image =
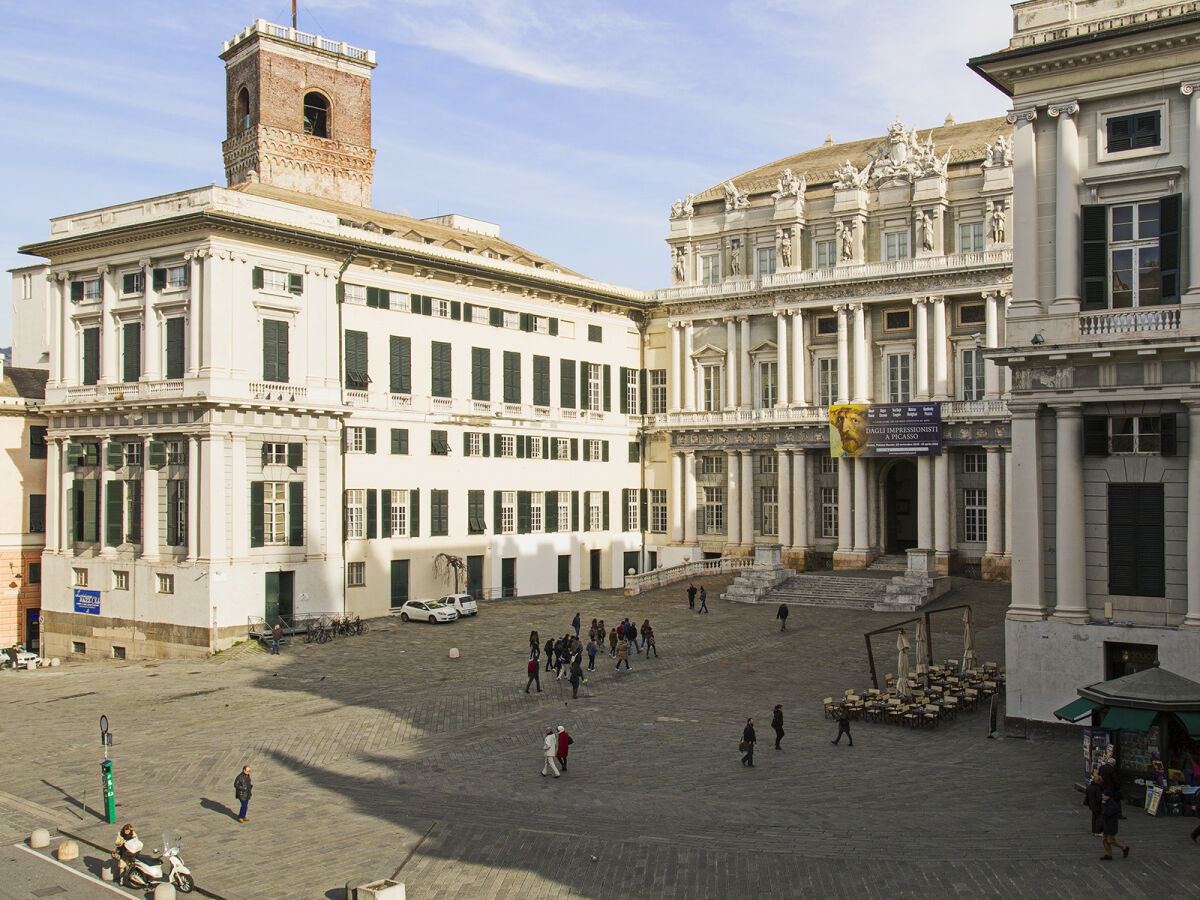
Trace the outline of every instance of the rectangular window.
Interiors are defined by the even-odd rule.
[[[430,315],[434,317],[445,318],[450,318],[450,303],[448,300],[439,298],[431,298]]]
[[[289,379],[288,334],[288,323],[284,321],[264,319],[262,323],[263,341],[263,380],[267,382],[287,383]]]
[[[761,507],[762,513],[760,531],[761,535],[778,535],[778,488],[773,486],[766,486],[761,488]]]
[[[47,459],[47,426],[33,425],[29,427],[30,445],[29,455],[30,459]]]
[[[344,431],[345,452],[350,453],[362,453],[366,452],[366,436],[367,428],[360,426],[347,426]]]
[[[127,272],[122,275],[122,287],[121,292],[122,296],[139,295],[144,294],[145,284],[145,277],[144,272],[139,270],[134,272]]]
[[[345,334],[345,370],[346,388],[353,390],[365,391],[369,389],[368,338],[366,332],[347,330]]]
[[[1109,593],[1113,595],[1159,597],[1165,596],[1165,551],[1164,488],[1162,483],[1111,483],[1108,487],[1108,549]]]
[[[700,457],[701,469],[701,474],[705,475],[722,473],[724,468],[724,457],[721,455],[705,455]]]
[[[345,530],[347,539],[359,539],[365,537],[365,489],[347,489],[345,493]]]
[[[600,440],[584,440],[586,459],[589,461],[602,461],[603,442]]]
[[[984,368],[984,360],[982,352],[979,348],[963,349],[961,356],[961,399],[967,401],[974,401],[983,399],[985,389]]]
[[[530,533],[542,533],[544,529],[544,513],[545,497],[544,492],[531,492],[530,497]]]
[[[72,570],[73,574],[73,585],[79,587],[86,587],[88,584],[88,573],[86,569],[82,568],[75,568]]]
[[[986,505],[986,490],[982,488],[969,488],[964,490],[964,505],[963,540],[969,542],[983,542],[987,540]]]
[[[126,525],[125,542],[130,543],[141,543],[142,511],[142,484],[140,480],[128,480],[126,484]]]
[[[187,287],[189,283],[189,267],[186,263],[182,265],[170,266],[166,267],[166,285],[168,290],[178,290]],[[285,290],[288,288],[285,283]]]
[[[261,282],[255,286],[264,290],[280,293],[284,293],[288,292],[289,281],[287,272],[276,270],[263,268],[258,270]]]
[[[367,303],[368,290],[365,286],[355,284],[343,283],[343,301],[347,303],[362,305]],[[373,301],[371,305],[378,306],[378,289],[372,289],[371,297]]]
[[[759,277],[767,275],[774,274],[776,270],[776,249],[774,246],[757,248],[757,273]]]
[[[984,222],[972,222],[970,223],[960,223],[958,230],[958,253],[979,252],[985,250],[984,231]]]
[[[627,414],[634,415],[639,415],[639,370],[632,368],[626,368],[624,389],[625,393],[625,406]]]
[[[1112,308],[1125,308],[1156,305],[1160,302],[1160,237],[1159,202],[1152,202],[1110,206],[1109,256],[1112,291]]]
[[[501,492],[500,511],[501,515],[500,528],[500,533],[505,534],[513,534],[516,530],[516,492],[511,491]]]
[[[46,529],[46,494],[29,494],[29,532],[35,534],[44,533]]]
[[[763,474],[778,474],[778,455],[773,452],[768,452],[760,455],[760,472]]]
[[[598,343],[602,342],[602,327],[598,325],[588,325],[588,341]]]
[[[264,482],[263,530],[264,544],[288,544],[288,511],[287,506],[288,482]]]
[[[884,317],[884,332],[904,331],[909,330],[912,326],[912,312],[911,308],[885,310]]]
[[[165,442],[166,458],[167,465],[172,466],[186,465],[188,461],[187,449],[186,444],[183,440],[172,440]]]
[[[703,365],[701,369],[703,411],[718,411],[722,409],[722,380],[723,370],[721,365]]]
[[[570,442],[568,438],[555,438],[555,458],[562,460],[570,459]]]
[[[911,398],[911,356],[907,353],[889,354],[887,358],[888,386],[888,403],[899,403],[908,402]]]
[[[540,459],[544,458],[544,448],[543,439],[533,435],[528,441],[528,458],[533,459]]]
[[[905,259],[909,257],[909,232],[905,230],[887,232],[883,235],[884,241],[884,260],[894,260]]]
[[[775,407],[777,400],[777,363],[773,361],[759,363],[759,408],[767,409]]]
[[[394,394],[406,395],[411,393],[411,339],[407,336],[389,335],[389,391]]]
[[[838,359],[834,357],[825,357],[818,360],[818,379],[817,404],[823,406],[827,406],[836,403],[838,391]]]
[[[821,475],[835,475],[838,471],[839,459],[828,455],[823,455],[818,457],[820,461],[819,464],[819,470]]]
[[[396,455],[407,455],[409,451],[409,437],[407,428],[392,428],[390,431],[390,453]]]
[[[164,594],[174,594],[174,574],[156,573],[156,577],[157,593]]]
[[[819,315],[814,318],[814,335],[818,337],[825,336],[835,336],[838,332],[838,317],[835,315]]]
[[[821,533],[823,538],[838,538],[838,487],[821,487]]]
[[[88,327],[81,330],[82,354],[82,373],[84,385],[94,385],[98,383],[100,370],[100,329],[96,327]]]
[[[1105,122],[1107,153],[1112,154],[1134,150],[1158,147],[1161,143],[1161,110],[1154,110],[1132,114],[1108,117]]]
[[[475,535],[486,533],[485,496],[485,490],[468,490],[468,534]]]
[[[532,329],[535,333],[542,334],[550,334],[550,318],[545,316],[533,316],[532,321]]]
[[[490,352],[489,348],[472,347],[471,354],[471,371],[472,399],[478,401],[490,401]]]
[[[558,532],[567,532],[571,530],[571,492],[567,491],[558,491],[557,505],[558,515],[557,514]]]
[[[837,260],[835,247],[837,242],[831,240],[819,240],[815,242],[814,249],[815,267],[820,268],[835,267]]]
[[[123,591],[129,590],[129,571],[113,570],[113,589]]]
[[[166,541],[168,546],[177,547],[187,546],[188,533],[187,506],[187,481],[182,479],[169,479],[167,483],[167,528]]]
[[[489,308],[485,306],[472,305],[471,310],[471,316],[470,321],[475,324],[489,324],[490,312]]]
[[[699,256],[698,262],[700,267],[700,280],[702,284],[718,284],[721,279],[720,254],[704,254]]]
[[[1162,447],[1161,418],[1155,417],[1114,417],[1110,419],[1111,426],[1110,448],[1112,453],[1160,453]]]
[[[521,356],[519,352],[509,351],[503,351],[503,399],[505,403],[521,404]]]
[[[602,365],[587,363],[587,383],[586,387],[587,393],[587,409],[597,411],[602,408]]]
[[[516,451],[516,436],[512,435],[499,435],[497,438],[497,455],[502,457],[511,458],[515,458],[517,454]]]
[[[346,581],[347,587],[360,587],[365,586],[365,562],[348,562],[346,570]]]
[[[124,323],[122,330],[123,355],[122,362],[122,382],[131,383],[139,380],[141,373],[141,323]]]
[[[471,432],[467,434],[467,455],[471,457],[483,457],[483,437],[482,433]]]
[[[265,442],[262,447],[262,462],[264,466],[273,465],[287,465],[288,444],[280,442]]]
[[[431,455],[449,456],[448,432],[444,430],[431,430],[431,440],[430,451]]]
[[[182,316],[176,316],[165,319],[165,376],[169,379],[180,379],[184,377],[185,367],[185,333],[186,319]],[[285,351],[283,355],[285,370],[287,358],[286,347],[285,343]],[[286,324],[284,330],[286,343]]]
[[[665,414],[667,410],[667,373],[665,369],[654,369],[648,371],[649,381],[649,401],[651,414]]]
[[[703,524],[703,534],[721,534],[725,532],[724,515],[724,489],[720,487],[704,487],[704,505],[702,510]]]
[[[984,303],[962,303],[957,306],[958,320],[958,326],[965,327],[975,325],[986,325],[986,311]]]
[[[966,474],[982,474],[986,473],[986,454],[982,453],[965,453],[962,455],[963,463],[963,472]]]
[[[431,396],[441,398],[450,398],[452,389],[451,346],[448,342],[432,341],[431,346]]]
[[[624,517],[626,526],[624,530],[631,531],[638,531],[641,529],[640,516],[640,497],[638,489],[628,489],[623,491],[625,503]]]
[[[587,530],[595,532],[603,530],[602,515],[602,500],[603,492],[595,491],[585,492],[588,499],[587,510],[588,522],[588,526]]]
[[[430,490],[430,535],[435,536],[448,536],[448,490]]]
[[[90,302],[99,301],[101,298],[102,284],[100,278],[95,278],[72,282],[72,301],[77,302],[83,301]]]
[[[650,532],[655,533],[667,533],[667,491],[663,489],[650,489],[649,494],[650,518]]]
[[[29,563],[28,572],[28,584],[41,584],[41,563]]]
[[[390,503],[388,507],[388,534],[392,537],[407,537],[409,533],[408,524],[409,511],[408,506],[409,490],[392,489],[390,493]]]

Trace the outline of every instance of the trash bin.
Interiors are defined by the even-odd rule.
[[[356,887],[356,900],[406,900],[405,884],[388,879],[384,879]]]

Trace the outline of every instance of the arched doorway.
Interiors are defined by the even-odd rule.
[[[886,473],[884,486],[885,524],[884,544],[886,553],[900,553],[917,546],[917,518],[918,514],[916,465],[910,460],[896,460]]]

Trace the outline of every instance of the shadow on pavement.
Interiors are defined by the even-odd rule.
[[[200,804],[202,808],[209,811],[221,814],[236,821],[237,817],[233,809],[224,804],[206,797],[201,799]]]

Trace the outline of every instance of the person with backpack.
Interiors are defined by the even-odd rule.
[[[577,612],[574,617],[571,623],[573,630],[574,628],[575,636],[578,638],[580,631],[581,623],[581,619],[580,614],[581,613]]]
[[[567,732],[564,726],[560,725],[557,728],[557,748],[556,757],[560,765],[563,772],[567,771],[567,761],[569,745],[573,743],[573,739]]]
[[[525,692],[529,693],[530,685],[536,683],[538,692],[542,692],[540,681],[540,668],[537,658],[531,657],[527,663],[528,680]]]
[[[647,620],[643,627],[644,641],[645,651],[648,659],[652,648],[656,659],[658,656],[654,633]]]

